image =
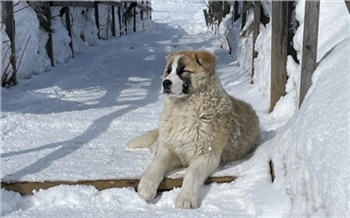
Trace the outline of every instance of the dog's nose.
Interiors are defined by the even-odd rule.
[[[164,90],[165,89],[170,89],[170,87],[172,84],[172,82],[171,81],[167,79],[168,80],[164,80],[163,83]]]

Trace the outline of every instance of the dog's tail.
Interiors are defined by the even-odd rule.
[[[153,150],[156,150],[158,141],[159,131],[158,129],[154,129],[154,130],[149,131],[144,134],[132,139],[127,143],[127,147],[129,148],[136,149],[149,148]]]

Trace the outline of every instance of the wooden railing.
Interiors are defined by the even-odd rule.
[[[294,33],[292,30],[292,25],[296,25],[293,13],[295,9],[295,1],[272,1],[272,18],[271,22],[272,26],[271,43],[271,80],[270,103],[269,111],[272,112],[276,104],[280,97],[286,95],[285,88],[287,80],[287,71],[286,66],[287,60],[287,56],[291,55],[296,62],[299,63],[293,44]],[[305,10],[304,27],[303,44],[301,62],[301,78],[299,102],[299,107],[300,107],[311,84],[311,77],[316,67],[317,47],[318,30],[319,20],[320,0],[305,1]],[[241,20],[241,31],[246,24],[246,15],[248,10],[253,7],[254,12],[253,33],[253,44],[251,72],[252,79],[255,73],[257,73],[254,67],[254,60],[258,54],[254,49],[257,37],[259,33],[261,23],[266,24],[269,18],[264,15],[261,5],[261,1],[236,1],[232,3],[233,9],[230,16],[234,23],[240,16]],[[350,14],[350,1],[345,0],[346,6]]]

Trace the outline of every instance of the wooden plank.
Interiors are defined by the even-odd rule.
[[[46,49],[49,57],[51,61],[51,65],[54,66],[55,64],[54,58],[54,54],[53,41],[52,33],[51,30],[48,34],[49,37],[46,45]],[[51,29],[51,8],[52,2],[45,2],[45,15],[47,19],[48,24],[50,27]]]
[[[15,34],[16,36],[15,29],[14,10],[14,8],[13,1],[6,1],[5,5],[6,9],[6,15],[4,16],[7,16],[5,22],[6,28],[6,32],[10,40],[11,44],[11,57],[12,57],[10,61],[13,69],[13,71],[12,75],[7,84],[12,85],[16,85],[17,83],[17,68],[16,55],[16,51]]]
[[[77,7],[82,7],[93,8],[94,6],[94,2],[86,1],[52,1],[52,6],[60,6]]]
[[[1,188],[11,191],[17,192],[23,194],[33,194],[33,191],[37,191],[41,189],[47,189],[55,186],[64,185],[86,185],[93,186],[99,191],[112,188],[116,188],[131,187],[137,189],[138,184],[140,179],[125,179],[121,180],[113,179],[108,180],[92,180],[70,181],[56,181],[34,182],[1,182]],[[161,183],[158,188],[159,191],[164,191],[171,190],[175,187],[181,187],[183,180],[182,178],[174,179],[169,178],[165,178]],[[209,177],[205,182],[205,184],[218,183],[229,183],[235,180],[237,178],[233,176],[226,176],[224,177]]]
[[[123,4],[121,2],[109,1],[99,1],[100,4],[110,5],[111,6],[119,7]]]
[[[301,68],[301,79],[300,90],[299,107],[300,107],[304,99],[307,92],[311,85],[311,81],[312,75],[316,67],[317,55],[318,32],[319,20],[320,0],[316,0],[314,1],[306,1],[305,4],[304,30],[303,43],[302,59]]]
[[[145,6],[139,3],[136,3],[136,7],[142,10],[146,11],[150,11],[153,9],[151,7]]]
[[[255,46],[256,40],[260,30],[260,24],[261,6],[261,1],[254,1],[254,15],[253,32],[253,42],[252,55],[252,59],[251,76],[251,84],[253,84],[253,78],[255,69],[254,65],[254,61],[258,54],[255,49]]]
[[[287,76],[286,67],[287,57],[287,53],[288,21],[287,16],[288,2],[286,1],[272,1],[272,21],[271,54],[271,84],[270,103],[270,107],[269,111],[272,112],[276,104],[280,97],[285,95],[285,87]]]

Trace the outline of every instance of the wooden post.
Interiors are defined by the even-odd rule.
[[[52,31],[49,31],[48,35],[49,35],[48,41],[46,45],[46,49],[49,57],[51,61],[51,65],[53,66],[55,65],[54,56],[53,44]],[[51,6],[52,2],[45,2],[45,15],[47,19],[48,24],[50,27],[51,29]]]
[[[287,55],[291,55],[292,56],[294,61],[299,64],[299,61],[297,57],[297,53],[293,46],[293,39],[295,34],[294,30],[297,28],[296,23],[292,22],[296,20],[293,16],[293,12],[295,11],[295,2],[293,1],[288,1],[288,43],[287,41],[288,46],[287,51]]]
[[[100,2],[96,1],[94,2],[95,14],[95,20],[98,31],[98,39],[100,39],[100,29],[99,20],[99,16],[98,3]]]
[[[124,13],[124,17],[125,31],[126,36],[128,32],[127,25],[127,13],[126,12]],[[127,9],[127,2],[125,2],[124,5],[125,11]]]
[[[240,17],[242,17],[241,24],[241,29],[242,31],[244,27],[246,22],[246,16],[247,8],[248,4],[247,1],[243,1],[242,4],[242,13],[241,11],[242,16]]]
[[[111,9],[112,13],[111,11],[112,15],[112,36],[116,37],[114,36],[116,36],[116,31],[115,24],[116,26],[115,17],[115,7],[113,6],[111,6]]]
[[[253,41],[252,56],[252,60],[251,77],[251,84],[253,84],[253,78],[255,69],[254,65],[254,61],[257,56],[258,53],[255,50],[255,44],[257,37],[259,33],[260,27],[260,23],[261,5],[261,1],[254,1],[254,15],[253,32]]]
[[[236,1],[234,3],[234,12],[233,21],[235,22],[239,17],[238,9],[239,5],[239,3],[240,2]]]
[[[121,37],[122,34],[122,21],[121,12],[121,8],[119,5],[118,10],[118,17],[119,29],[119,33]]]
[[[68,33],[69,37],[71,38],[71,42],[69,44],[71,48],[72,52],[72,57],[74,58],[73,40],[71,28],[70,18],[70,14],[69,11],[70,11],[68,6],[66,6],[64,7],[66,22],[66,26]]]
[[[312,74],[316,67],[317,55],[318,30],[319,20],[320,0],[314,1],[306,1],[305,4],[304,30],[303,42],[303,46],[301,70],[301,79],[300,90],[299,107],[300,107],[310,86],[311,86],[311,82]]]
[[[16,55],[15,36],[15,27],[14,12],[14,8],[13,1],[6,1],[5,5],[7,17],[5,22],[6,28],[6,32],[10,39],[11,45],[11,52],[12,50],[11,56],[11,60],[10,60],[13,70],[13,72],[11,77],[9,80],[10,85],[16,85],[17,83],[17,72]]]
[[[133,13],[133,31],[136,32],[136,18],[137,20],[136,13],[136,6],[134,6],[133,11],[134,15]]]
[[[285,87],[287,76],[286,68],[287,56],[287,49],[288,25],[287,12],[288,6],[288,2],[284,1],[272,1],[272,21],[271,54],[271,86],[270,107],[269,111],[272,112],[277,102],[281,96],[285,95]]]
[[[350,13],[350,1],[349,0],[345,0],[345,3],[349,13]]]

